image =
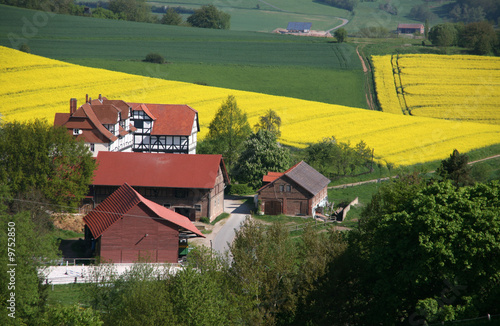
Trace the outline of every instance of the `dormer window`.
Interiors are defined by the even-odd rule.
[[[82,133],[80,129],[75,128],[74,130],[73,128],[73,135],[80,135]]]

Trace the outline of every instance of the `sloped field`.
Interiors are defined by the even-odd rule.
[[[468,121],[500,125],[500,58],[462,55],[447,56],[425,54],[427,55],[373,56],[375,68],[375,79],[378,98],[384,112],[445,119]]]
[[[56,112],[69,112],[69,98],[77,98],[80,104],[84,101],[86,93],[95,98],[100,94],[111,99],[121,99],[132,102],[186,104],[199,111],[201,138],[208,132],[208,126],[221,103],[230,95],[235,95],[239,106],[248,114],[250,124],[254,126],[259,116],[269,109],[275,110],[282,119],[282,135],[281,142],[292,146],[303,147],[327,137],[334,136],[340,141],[355,143],[363,140],[375,150],[375,155],[378,159],[401,165],[408,165],[446,158],[456,148],[461,152],[500,143],[500,126],[483,124],[404,116],[276,96],[162,80],[79,66],[24,53],[0,46],[0,112],[4,121],[25,120],[44,118],[51,123]]]

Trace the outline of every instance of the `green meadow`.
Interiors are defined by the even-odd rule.
[[[338,44],[330,39],[305,37],[267,33],[204,29],[108,20],[52,14],[0,5],[0,45],[17,48],[23,43],[27,43],[33,54],[82,65],[172,80],[199,83],[215,86],[319,101],[356,107],[366,108],[363,74],[360,61],[355,51],[355,44],[349,43]],[[141,62],[149,52],[157,52],[164,56],[168,63],[160,65]]]

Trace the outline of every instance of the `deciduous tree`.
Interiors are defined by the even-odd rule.
[[[282,172],[289,168],[291,163],[290,153],[288,149],[284,148],[278,144],[275,135],[270,131],[261,129],[256,133],[251,135],[243,144],[243,150],[235,165],[234,174],[237,179],[243,183],[247,183],[255,189],[258,189],[262,183],[262,177],[270,171],[277,172]]]
[[[265,115],[259,117],[259,122],[253,128],[257,131],[261,129],[267,130],[271,132],[278,138],[282,135],[280,130],[281,124],[281,119],[277,113],[273,110],[269,109],[266,113]]]
[[[230,29],[230,15],[224,12],[219,10],[213,5],[206,5],[195,11],[192,15],[188,17],[187,22],[195,27],[217,29]]]
[[[163,16],[161,22],[162,24],[173,25],[180,25],[182,22],[182,18],[180,14],[176,12],[174,8],[168,8],[166,12]]]
[[[458,150],[455,149],[448,159],[443,160],[437,170],[437,174],[443,179],[448,179],[454,181],[452,182],[457,186],[471,185],[474,182],[470,176],[471,168],[468,164],[469,159],[467,154],[460,154]]]
[[[209,126],[209,131],[205,141],[204,148],[208,151],[199,153],[222,154],[228,167],[231,168],[236,161],[243,143],[251,133],[251,128],[248,122],[247,115],[238,106],[235,97],[230,95],[221,105],[215,116]]]
[[[347,32],[344,28],[340,28],[336,30],[335,29],[334,35],[337,40],[338,43],[342,43],[346,41],[347,39]]]
[[[63,128],[53,128],[43,121],[36,120],[28,123],[15,122],[2,124],[0,131],[0,182],[9,186],[11,193],[17,197],[23,197],[22,193],[32,192],[35,188],[52,204],[65,206],[78,204],[88,191],[88,187],[91,182],[96,165],[88,148],[81,142],[76,140]],[[57,209],[56,205],[51,209]]]

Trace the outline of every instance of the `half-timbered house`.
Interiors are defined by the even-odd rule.
[[[202,233],[197,229],[189,219],[143,197],[129,185],[125,183],[109,196],[93,210],[83,218],[85,225],[85,238],[93,246],[95,255],[100,257],[103,261],[117,263],[130,263],[138,261],[174,263],[178,263],[180,252],[179,242],[186,243],[190,237],[204,237]]]
[[[95,156],[101,151],[142,152],[186,154],[195,154],[199,129],[198,115],[197,111],[187,105],[152,104],[138,103],[128,103],[121,100],[110,100],[100,95],[98,99],[93,100],[87,96],[86,101],[81,107],[77,109],[76,99],[70,99],[70,113],[56,113],[54,125],[67,127],[68,131],[78,138],[83,139]]]
[[[260,210],[268,215],[280,215],[278,214],[292,215],[315,216],[318,208],[323,207],[327,204],[328,199],[327,194],[327,187],[330,182],[330,180],[303,161],[302,161],[283,173],[269,172],[263,179],[264,186],[258,190],[258,198],[260,202]]]
[[[126,183],[130,185],[144,197],[185,216],[194,221],[202,217],[208,217],[211,221],[224,211],[224,188],[230,181],[221,155],[213,155],[191,154],[186,155],[147,153],[101,152],[97,156],[97,167],[91,189],[91,195],[96,205],[103,201],[121,185]]]

